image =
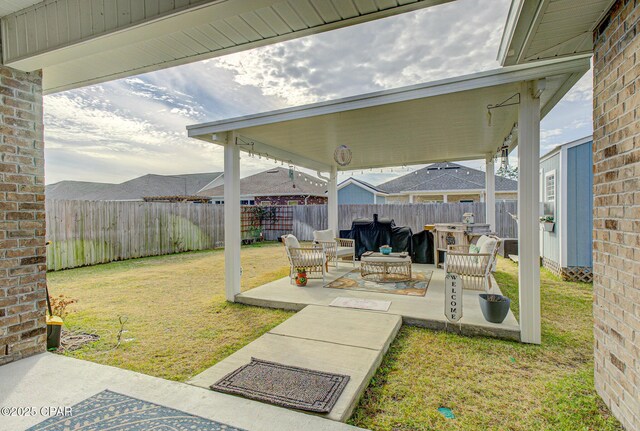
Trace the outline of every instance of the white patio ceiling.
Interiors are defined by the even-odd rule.
[[[596,26],[613,4],[615,0],[512,0],[511,6],[498,55],[498,59],[502,65],[506,66],[518,64],[523,64],[533,61],[593,53],[593,32]]]
[[[453,0],[79,0],[60,0],[35,2],[31,0],[0,0],[1,44],[4,64],[25,71],[44,69],[43,88],[46,94],[192,62],[262,46],[441,4]]]
[[[254,145],[240,145],[241,151],[261,153],[314,170],[327,171],[334,165],[333,154],[338,145],[345,144],[351,148],[353,155],[351,164],[338,170],[350,170],[486,158],[494,154],[517,121],[518,107],[512,106],[492,110],[491,126],[488,122],[487,105],[501,103],[520,91],[520,84],[524,81],[545,79],[546,86],[541,96],[541,116],[546,115],[572,86],[589,68],[589,58],[585,56],[569,60],[544,62],[535,65],[517,66],[325,102],[214,122],[188,126],[188,136],[211,142],[224,142],[225,132],[236,131],[241,143]]]

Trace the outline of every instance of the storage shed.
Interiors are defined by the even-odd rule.
[[[553,225],[541,221],[540,235],[542,260],[544,266],[564,279],[576,281],[592,281],[593,174],[592,137],[590,136],[558,146],[541,158],[540,169],[541,219],[553,220]]]

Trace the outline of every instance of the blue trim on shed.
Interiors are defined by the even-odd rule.
[[[592,237],[593,215],[593,174],[592,141],[568,149],[567,158],[567,227],[567,266],[592,266]]]

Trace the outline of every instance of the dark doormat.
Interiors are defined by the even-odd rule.
[[[329,373],[270,362],[252,358],[250,363],[239,368],[209,387],[213,390],[246,397],[255,400],[269,403],[284,407],[320,413],[327,413],[331,411],[349,381],[350,376]]]
[[[243,430],[171,408],[138,399],[107,390],[105,390],[82,401],[71,408],[71,416],[52,417],[28,429],[27,431],[141,431],[157,430],[186,431],[243,431]]]

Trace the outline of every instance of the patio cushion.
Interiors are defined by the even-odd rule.
[[[340,257],[345,256],[349,256],[353,255],[355,251],[353,247],[338,247],[336,253],[337,256]]]
[[[300,244],[296,237],[294,235],[290,234],[285,237],[285,246],[289,248],[300,248]]]
[[[483,235],[479,237],[475,244],[478,248],[479,249],[481,249],[483,245],[486,241],[490,239],[488,236],[484,235]]]
[[[480,249],[480,253],[485,254],[489,254],[493,253],[497,244],[497,240],[493,238],[483,236],[479,239],[486,238],[486,240],[481,244]]]
[[[322,230],[314,231],[313,234],[313,239],[316,241],[334,241],[335,239],[334,233],[332,229],[328,229],[326,230]]]

